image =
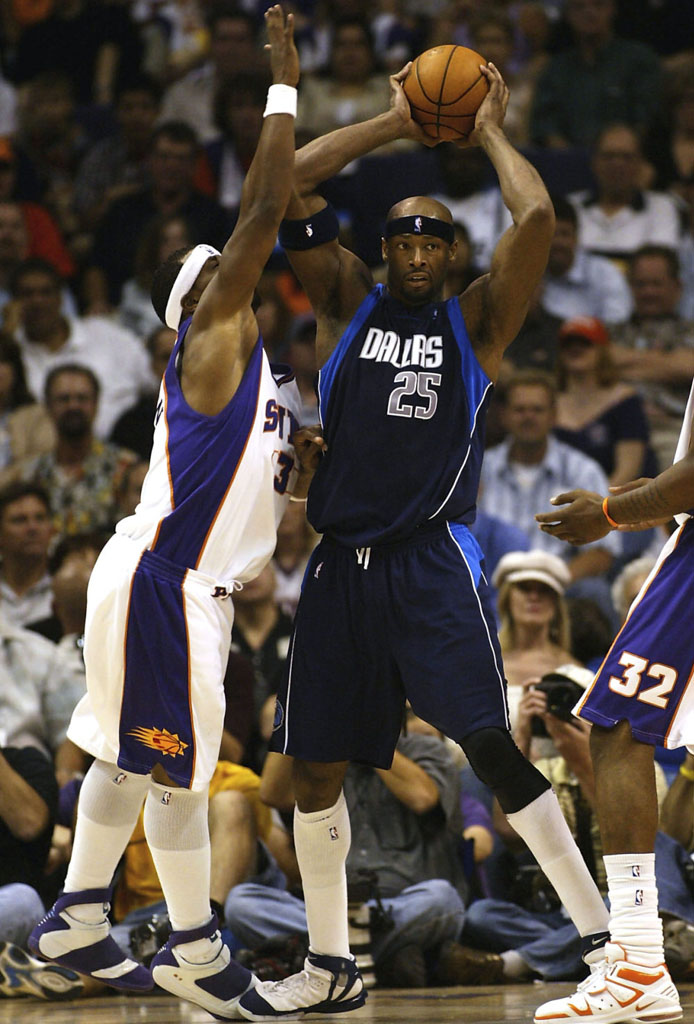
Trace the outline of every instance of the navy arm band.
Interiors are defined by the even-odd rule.
[[[296,220],[283,220],[280,225],[279,234],[279,242],[284,249],[296,251],[305,251],[337,239],[339,232],[339,225],[337,217],[332,207],[328,205],[308,218]]]

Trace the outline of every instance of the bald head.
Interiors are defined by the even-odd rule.
[[[453,222],[452,214],[444,204],[427,196],[414,196],[400,201],[391,208],[386,218],[386,222],[406,216],[424,216],[438,219],[450,224]]]

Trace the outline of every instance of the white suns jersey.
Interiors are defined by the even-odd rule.
[[[684,416],[681,430],[674,458],[674,463],[680,461],[688,452],[691,440],[692,432],[692,426],[694,419],[694,382],[693,380]],[[675,516],[676,520],[680,525],[690,517],[690,513],[682,513]]]
[[[228,405],[213,417],[199,413],[186,404],[175,365],[189,321],[180,326],[179,335],[161,384],[150,465],[135,513],[118,523],[116,530],[178,566],[201,571],[225,585],[254,579],[269,560],[276,545],[276,530],[296,478],[297,462],[291,440],[298,423],[300,396],[292,374],[287,369],[283,376],[273,373],[259,337],[239,387]]]

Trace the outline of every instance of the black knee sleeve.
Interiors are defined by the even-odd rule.
[[[516,745],[510,733],[500,728],[483,728],[465,737],[460,743],[473,770],[479,779],[491,789],[505,814],[510,814],[522,809],[550,788],[550,783],[523,755]]]

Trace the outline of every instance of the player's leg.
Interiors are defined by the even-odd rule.
[[[144,812],[144,830],[167,905],[172,932],[163,948],[153,957],[150,967],[154,981],[165,990],[189,1000],[222,1017],[233,1017],[239,997],[255,983],[252,973],[233,960],[210,907],[211,849],[209,826],[209,784],[215,770],[224,717],[223,678],[227,660],[232,609],[211,596],[209,583],[188,572],[182,586],[174,581],[166,618],[159,621],[169,641],[162,635],[159,643],[171,652],[167,669],[169,693],[184,680],[186,689],[171,706],[184,708],[183,716],[173,722],[182,728],[168,727],[187,743],[182,756],[168,759],[165,767],[156,765]],[[177,636],[186,638],[180,653],[185,662],[176,662]],[[165,580],[155,579],[159,592],[164,590]],[[159,686],[168,685],[163,676]]]
[[[310,950],[303,972],[277,984],[264,983],[240,1000],[239,1009],[247,1019],[260,1020],[307,1012],[341,1012],[362,1005],[366,998],[360,973],[349,951],[345,862],[350,842],[349,818],[341,786],[348,760],[353,759],[389,766],[400,726],[402,701],[393,713],[392,701],[378,701],[378,693],[387,690],[392,673],[382,633],[377,635],[382,616],[368,613],[377,588],[374,562],[368,572],[360,565],[355,552],[324,542],[312,555],[296,617],[286,676],[279,692],[273,750],[294,755],[295,797],[294,838],[305,898]],[[360,637],[359,652],[353,637]]]
[[[113,764],[96,759],[87,773],[80,792],[72,855],[65,880],[63,892],[53,907],[36,927],[29,938],[29,947],[36,955],[95,978],[115,988],[145,990],[153,987],[149,972],[128,958],[109,935],[110,928],[107,915],[111,898],[111,887],[113,875],[132,833],[150,782],[149,776],[125,772]]]
[[[345,863],[350,844],[350,822],[342,787],[347,762],[329,763],[309,762],[295,759],[293,775],[296,800],[294,819],[294,843],[302,880],[309,944],[309,951],[303,971],[281,982],[262,984],[242,997],[239,1008],[244,1017],[253,1020],[268,1020],[311,1012],[340,1012],[363,1005],[365,997],[361,976],[349,948],[347,909],[347,885]]]
[[[507,730],[485,728],[462,738],[460,742],[475,773],[493,792],[511,825],[527,845],[572,918],[581,936],[595,940],[595,949],[601,949],[606,939],[608,915],[603,901],[564,818],[555,794],[546,778],[523,756]],[[588,955],[587,963],[596,958]]]
[[[679,998],[664,961],[662,921],[659,916],[654,852],[658,813],[653,764],[653,746],[633,740],[629,723],[624,721],[611,730],[594,725],[591,736],[591,747],[596,783],[596,807],[602,835],[610,905],[609,940],[603,977],[585,985],[575,995],[542,1005],[536,1012],[535,1022],[576,1020],[587,1015],[603,1024],[636,1019],[662,1022],[679,1020],[682,1016]]]
[[[692,675],[691,638],[681,624],[691,605],[691,560],[694,549],[694,533],[690,522],[669,540],[594,682],[578,706],[581,717],[593,722],[591,749],[595,772],[597,812],[602,835],[611,909],[605,973],[600,985],[589,985],[567,999],[553,1001],[537,1009],[536,1022],[589,1017],[604,1024],[624,1020],[673,1021],[683,1016],[678,995],[665,964],[654,870],[657,811],[653,765],[653,745],[660,742],[689,743],[693,727],[687,713],[687,692]]]
[[[484,575],[480,549],[466,528],[452,525],[439,542],[428,543],[403,554],[399,571],[402,584],[393,583],[406,610],[398,656],[409,699],[416,713],[462,745],[473,771],[493,792],[512,825],[530,849],[554,887],[583,937],[602,935],[602,947],[607,937],[607,911],[546,779],[521,753],[510,735],[503,668],[490,592]]]

